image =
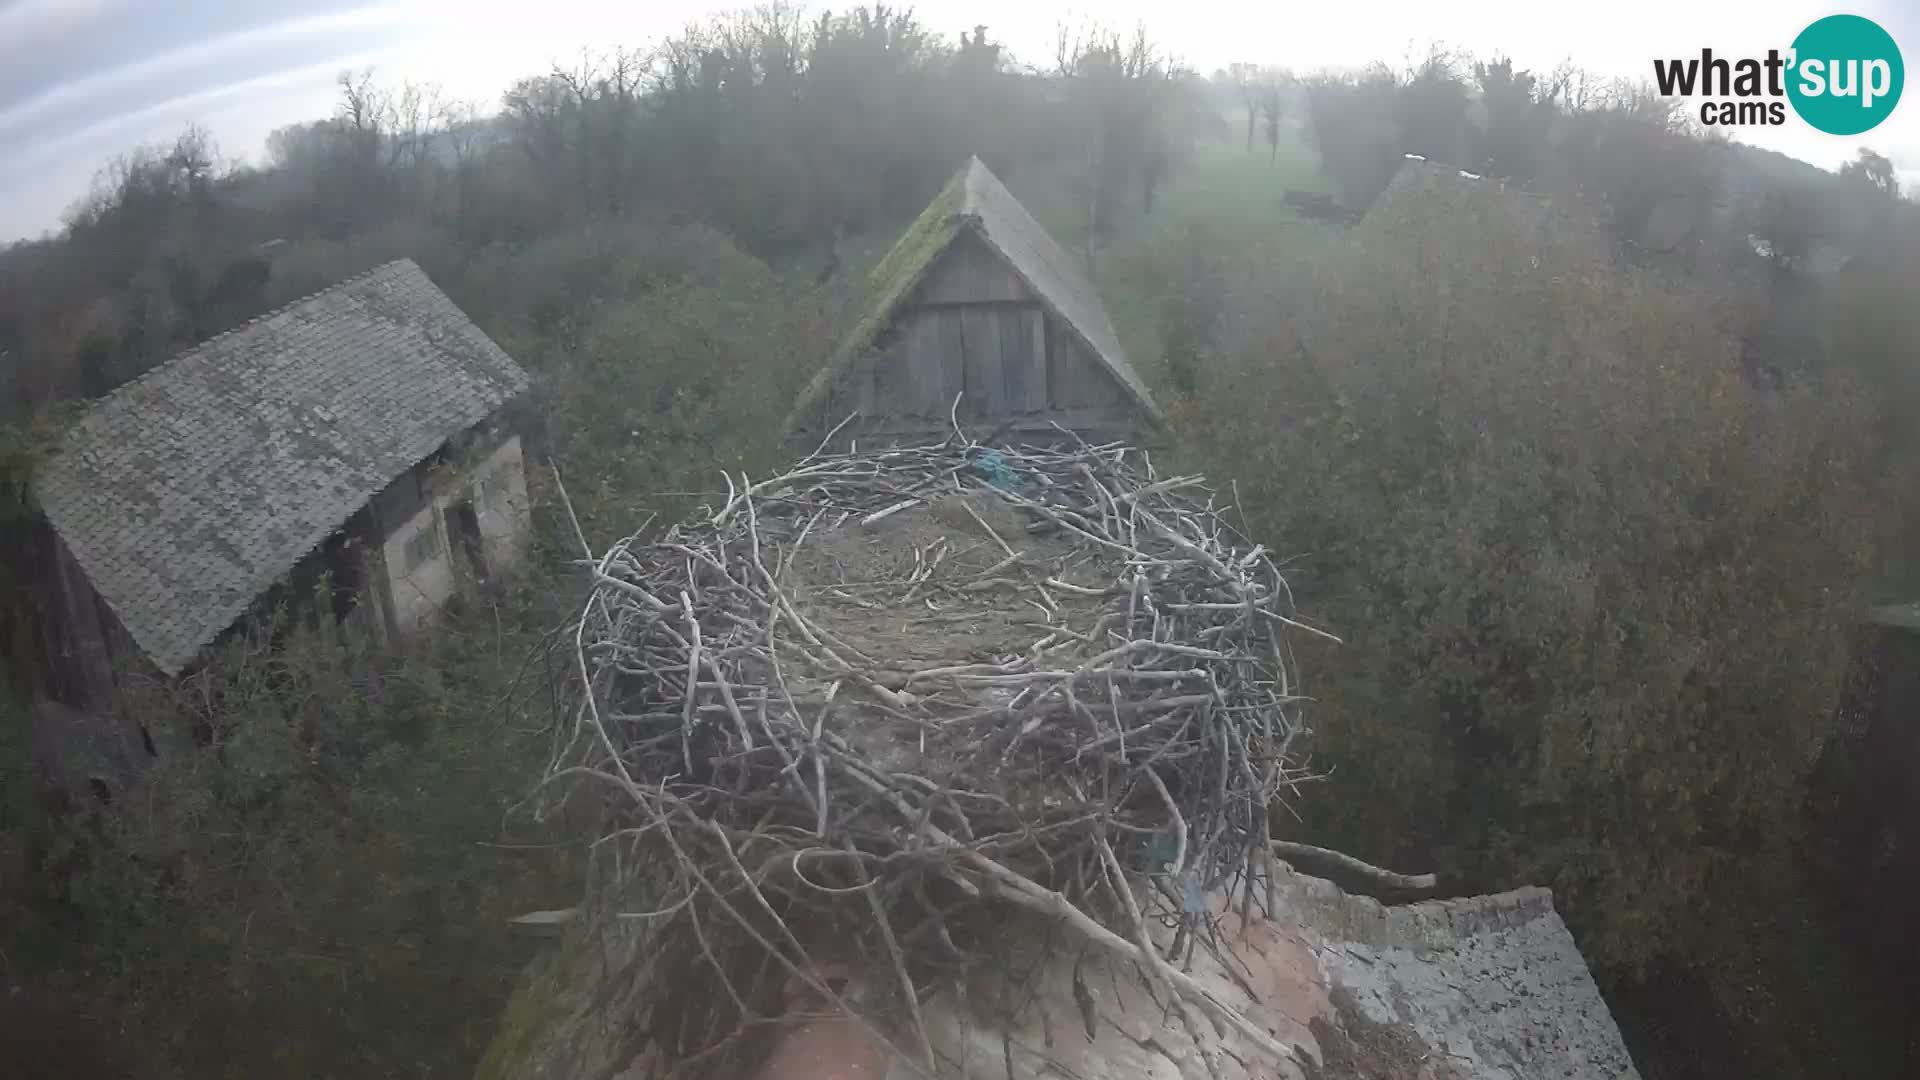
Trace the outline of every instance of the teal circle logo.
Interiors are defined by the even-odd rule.
[[[1832,135],[1856,135],[1874,128],[1891,114],[1900,97],[1904,82],[1904,67],[1899,49],[1891,36],[1874,21],[1855,15],[1832,15],[1813,22],[1794,39],[1792,67],[1786,92],[1798,116],[1817,129]]]

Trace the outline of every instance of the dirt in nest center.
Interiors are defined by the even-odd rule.
[[[1049,611],[1037,586],[1049,576],[1086,587],[1103,588],[1113,584],[1113,565],[1068,533],[1035,534],[1029,514],[1003,499],[976,493],[942,496],[890,515],[867,527],[854,520],[837,529],[809,535],[787,564],[781,583],[806,619],[872,660],[876,669],[901,671],[1000,661],[1025,653],[1048,632],[1045,626],[1083,622],[1100,600],[1060,589],[1048,590],[1057,608]],[[1008,564],[1008,546],[1021,558]]]

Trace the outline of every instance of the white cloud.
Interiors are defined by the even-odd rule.
[[[271,45],[309,39],[316,35],[346,31],[395,31],[404,18],[404,9],[389,5],[367,7],[334,14],[297,19],[217,37],[90,76],[55,85],[0,112],[0,141],[79,106],[137,99],[141,89],[159,78],[195,71],[216,71],[231,67],[232,63]]]
[[[253,106],[253,112],[268,116],[291,107],[305,110],[291,115],[291,120],[322,115],[331,102],[335,79],[342,68],[374,64],[390,55],[379,49],[201,90],[124,112],[30,146],[16,160],[17,173],[29,173],[54,161],[74,156],[77,151],[113,152],[174,134],[195,122],[211,127],[209,120],[232,113],[236,106]]]
[[[82,24],[99,20],[114,10],[123,0],[17,0],[0,9],[0,58],[43,44],[49,39],[72,32]]]
[[[21,204],[46,205],[39,189],[58,185],[60,206],[81,193],[68,180],[129,145],[168,137],[191,120],[206,124],[229,154],[258,154],[260,137],[275,126],[324,114],[331,105],[325,88],[340,68],[377,62],[383,77],[430,82],[491,109],[508,83],[589,49],[645,47],[711,12],[749,6],[749,0],[371,0],[360,8],[221,36],[125,67],[86,74],[0,113],[0,139],[72,113],[112,116],[34,143],[17,137],[9,152],[13,185],[0,236],[22,230]],[[1123,32],[1142,24],[1163,48],[1204,73],[1238,60],[1286,65],[1302,71],[1418,56],[1431,43],[1511,56],[1520,66],[1545,70],[1569,60],[1601,75],[1646,78],[1655,56],[1683,56],[1707,46],[1732,56],[1782,45],[1826,9],[1823,0],[1676,4],[1668,0],[1619,0],[1606,7],[1542,6],[1535,0],[1497,0],[1471,6],[1403,0],[1313,5],[1255,5],[1229,0],[1076,0],[1076,6],[1020,0],[918,0],[914,7],[923,25],[950,38],[982,22],[1022,62],[1049,65],[1058,28],[1100,24]],[[1890,120],[1863,139],[1826,137],[1794,121],[1784,128],[1744,128],[1739,137],[1831,168],[1850,158],[1863,142],[1890,156],[1905,176],[1920,176],[1920,100],[1903,102]],[[44,41],[52,26],[70,35],[122,8],[128,0],[21,0],[0,10],[0,43],[13,41],[6,30],[30,28]],[[339,55],[292,72],[235,79],[237,63],[268,47],[292,49],[304,40],[337,36]],[[199,68],[209,72],[204,88],[177,94],[181,79]],[[1920,41],[1907,40],[1910,62],[1920,62]]]

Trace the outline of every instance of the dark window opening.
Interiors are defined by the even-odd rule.
[[[476,509],[471,500],[463,500],[447,507],[445,517],[450,549],[459,560],[465,572],[477,580],[484,581],[487,577],[483,542]]]

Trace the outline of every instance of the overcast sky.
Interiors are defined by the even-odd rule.
[[[136,144],[168,139],[191,122],[206,126],[228,158],[259,159],[267,132],[285,123],[324,116],[333,108],[333,78],[343,69],[374,65],[386,79],[434,82],[491,110],[507,83],[588,49],[647,45],[712,11],[744,6],[705,0],[8,0],[0,0],[0,242],[51,229],[103,162]],[[1529,0],[1445,4],[1424,0],[1352,0],[1311,4],[1233,3],[1222,0],[1123,0],[1071,6],[1038,0],[925,0],[914,6],[924,23],[949,37],[982,22],[1021,59],[1044,60],[1060,24],[1084,25],[1094,13],[1110,28],[1142,25],[1181,60],[1206,73],[1235,60],[1286,65],[1300,71],[1400,59],[1434,42],[1482,53],[1505,52],[1521,65],[1547,69],[1566,59],[1602,74],[1649,77],[1653,57],[1695,55],[1704,45],[1733,57],[1786,47],[1807,22],[1841,10],[1874,18],[1901,43],[1909,67],[1920,60],[1920,4],[1912,0],[1869,0],[1846,7],[1795,0],[1636,0],[1558,6]],[[1741,128],[1741,137],[1831,168],[1852,155],[1862,139],[1823,136],[1794,119],[1785,129]],[[1864,140],[1891,157],[1911,184],[1920,179],[1920,89]]]

